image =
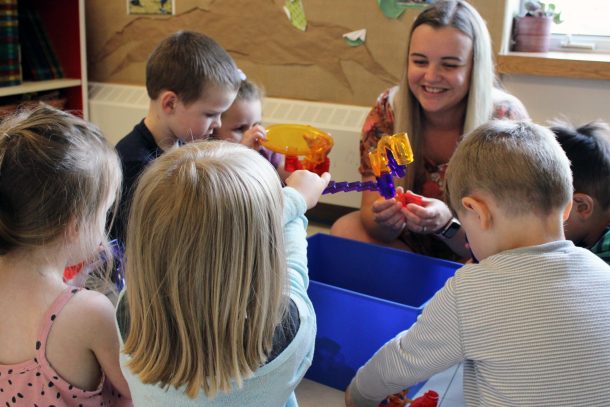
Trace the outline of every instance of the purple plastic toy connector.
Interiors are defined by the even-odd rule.
[[[389,199],[393,198],[396,194],[395,186],[394,186],[392,174],[388,173],[384,173],[380,175],[382,176],[377,177],[377,182],[379,189],[380,194],[385,198]]]
[[[388,164],[387,165],[390,172],[393,176],[401,178],[405,176],[406,174],[406,167],[405,165],[401,165],[397,163],[390,149],[386,149],[386,155],[388,160]]]
[[[358,181],[354,182],[340,182],[330,181],[328,185],[323,192],[323,194],[332,194],[340,192],[346,192],[355,191],[359,192],[366,191],[378,191],[379,187],[378,183],[373,181],[361,182]]]

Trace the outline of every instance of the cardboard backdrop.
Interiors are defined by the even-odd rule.
[[[199,31],[214,38],[230,53],[240,67],[249,77],[264,86],[267,96],[366,106],[372,105],[378,93],[398,82],[404,65],[405,42],[411,23],[420,9],[407,9],[398,20],[383,16],[375,0],[302,0],[308,24],[305,33],[294,27],[283,11],[284,0],[175,0],[175,15],[128,15],[127,0],[86,0],[86,26],[89,81],[144,85],[146,59],[157,43],[172,32],[179,30]],[[495,48],[499,50],[504,16],[504,0],[471,1],[488,22]],[[363,28],[368,29],[364,45],[349,47],[341,35]],[[139,0],[150,2],[159,0]]]

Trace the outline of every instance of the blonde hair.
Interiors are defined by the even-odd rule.
[[[498,204],[507,214],[516,215],[527,213],[534,213],[544,216],[558,209],[563,209],[572,198],[572,175],[568,158],[550,130],[530,122],[514,122],[506,120],[492,120],[469,133],[458,146],[450,161],[446,172],[445,193],[449,203],[456,212],[461,211],[461,199],[476,190],[485,191],[492,195]]]
[[[255,83],[247,79],[241,81],[241,83],[235,100],[254,101],[262,101],[264,94],[262,87]]]
[[[463,133],[469,132],[491,118],[493,109],[492,91],[495,83],[495,74],[490,36],[484,21],[478,12],[470,5],[464,1],[458,0],[441,0],[436,2],[419,14],[412,26],[407,43],[406,63],[395,99],[395,121],[394,132],[405,132],[409,135],[414,155],[414,169],[407,172],[407,176],[399,181],[405,188],[413,189],[420,180],[416,179],[423,171],[424,160],[423,153],[423,133],[424,121],[422,107],[411,91],[408,84],[408,56],[410,52],[411,38],[415,29],[421,25],[428,25],[436,29],[447,27],[452,27],[460,31],[472,40],[473,50],[473,62],[465,116]]]
[[[184,146],[169,152],[154,161],[144,172],[135,192],[128,226],[126,256],[127,299],[130,318],[129,332],[124,351],[130,356],[129,367],[145,383],[159,383],[164,386],[186,386],[185,393],[193,399],[201,389],[210,398],[220,391],[230,392],[233,382],[238,386],[259,367],[264,364],[271,349],[274,329],[282,319],[286,308],[286,261],[284,257],[282,219],[283,204],[281,186],[277,173],[259,153],[238,144],[218,141],[205,141]]]
[[[62,236],[71,222],[75,221],[84,232],[83,236],[88,243],[86,247],[97,247],[100,242],[93,230],[100,216],[105,216],[105,206],[113,193],[118,195],[121,182],[120,162],[116,153],[97,127],[76,116],[45,105],[28,110],[23,110],[5,118],[0,124],[0,256],[20,248],[33,248],[47,244]],[[107,242],[104,238],[103,246],[107,248]],[[110,251],[106,250],[105,255],[110,256]],[[91,256],[90,252],[82,256]]]

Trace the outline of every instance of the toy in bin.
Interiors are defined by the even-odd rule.
[[[316,173],[320,175],[329,170],[330,163],[328,155],[333,146],[334,142],[330,135],[312,126],[307,125],[289,124],[277,124],[267,127],[266,138],[260,141],[261,145],[272,151],[285,155],[285,171],[292,172],[299,169],[305,169]],[[299,156],[303,156],[303,160],[299,160]]]
[[[424,395],[412,400],[406,397],[407,392],[408,391],[404,390],[401,392],[387,397],[385,401],[380,404],[379,403],[379,407],[403,407],[408,405],[410,407],[437,407],[439,397],[438,393],[432,390],[427,391]]]
[[[395,198],[405,206],[409,203],[415,203],[422,206],[422,197],[409,191],[397,194],[393,179],[394,177],[401,178],[406,175],[407,165],[413,162],[413,155],[409,140],[406,133],[398,133],[396,134],[383,136],[379,141],[375,150],[369,152],[369,158],[373,172],[376,177],[376,182],[337,182],[331,181],[322,194],[355,191],[378,191],[384,198],[388,199]]]

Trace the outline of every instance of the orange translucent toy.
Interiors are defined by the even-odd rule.
[[[267,131],[265,139],[261,140],[261,144],[268,149],[286,156],[285,165],[285,169],[290,172],[299,169],[304,169],[321,174],[329,170],[329,163],[328,155],[334,143],[330,135],[312,126],[295,124],[276,124],[266,128]],[[304,157],[300,162],[298,156]]]

